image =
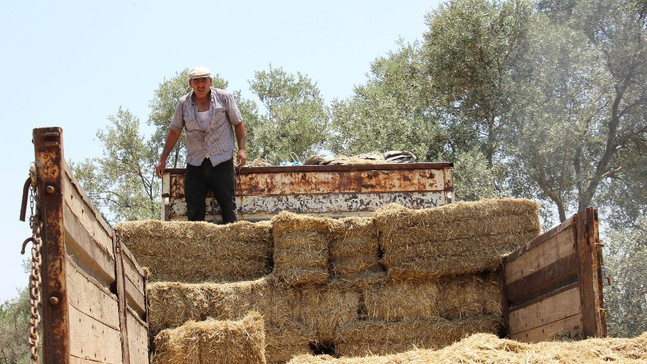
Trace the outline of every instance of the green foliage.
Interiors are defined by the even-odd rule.
[[[256,124],[250,127],[250,143],[255,146],[255,155],[250,154],[250,158],[259,157],[270,161],[276,164],[283,161],[303,160],[321,150],[327,135],[328,125],[328,118],[324,101],[317,86],[306,76],[300,73],[293,75],[287,73],[280,68],[274,68],[270,65],[269,70],[256,72],[254,79],[250,82],[250,86],[260,100],[265,109],[266,113],[258,117]]]
[[[372,64],[369,79],[366,85],[356,86],[355,95],[348,100],[334,101],[332,108],[332,129],[333,137],[328,140],[327,146],[333,153],[351,155],[372,151],[407,150],[412,152],[421,160],[430,160],[441,154],[447,138],[429,109],[426,95],[427,85],[421,69],[420,53],[417,44],[401,45],[398,51],[389,53],[388,57],[376,59]]]
[[[503,198],[502,192],[496,181],[502,179],[496,175],[497,170],[489,167],[485,156],[480,152],[476,150],[472,150],[465,153],[461,153],[455,156],[454,169],[454,183],[456,198],[457,201],[475,201],[487,198]]]
[[[424,34],[425,40],[424,48],[425,72],[431,80],[431,96],[443,111],[446,130],[453,132],[448,137],[459,142],[454,146],[468,152],[476,144],[492,166],[499,144],[498,139],[503,116],[508,110],[511,97],[506,86],[509,73],[515,70],[515,62],[524,51],[527,22],[531,15],[531,4],[521,1],[457,0],[441,5],[437,11],[426,15],[430,30]]]
[[[635,337],[647,331],[647,283],[644,278],[645,271],[647,271],[647,221],[646,217],[640,217],[632,227],[611,232],[605,242],[606,258],[605,262],[606,272],[612,283],[604,288],[605,303],[607,310],[607,321],[609,335],[617,337]]]
[[[645,116],[647,109],[647,79],[646,34],[635,8],[622,1],[585,0],[571,5],[565,10],[553,3],[553,8],[544,2],[543,11],[551,16],[552,22],[537,16],[530,29],[528,49],[519,65],[524,69],[511,85],[515,99],[509,115],[506,146],[511,170],[524,172],[511,174],[509,181],[514,191],[554,203],[562,221],[571,213],[593,205],[614,210],[615,202],[602,197],[608,197],[612,191],[605,190],[611,186],[632,195],[634,181],[645,179],[640,177],[641,168],[636,168],[639,156],[645,153],[647,124]]]
[[[20,293],[18,297],[0,304],[0,364],[6,364],[29,363],[31,352],[28,342],[29,334],[29,326],[30,302],[29,289],[25,288]]]
[[[110,126],[97,132],[97,137],[103,145],[103,156],[86,160],[72,166],[74,174],[92,200],[103,212],[107,214],[106,218],[112,222],[127,220],[150,219],[158,219],[161,213],[160,196],[160,181],[155,175],[154,166],[158,158],[156,146],[139,133],[139,120],[127,111],[120,109],[117,114],[109,116]]]

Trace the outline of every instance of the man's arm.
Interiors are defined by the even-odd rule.
[[[169,129],[169,133],[168,133],[164,147],[158,163],[156,167],[156,174],[160,179],[165,171],[167,158],[170,153],[177,143],[182,132],[173,129]]]
[[[246,133],[243,121],[234,126],[236,138],[237,140],[238,150],[236,158],[238,168],[239,168],[245,165],[247,160],[246,155],[245,147],[246,137]]]

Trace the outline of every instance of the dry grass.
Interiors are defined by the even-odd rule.
[[[178,281],[190,283],[213,282],[227,282],[256,279],[271,273],[272,241],[269,222],[254,223],[243,221],[226,225],[217,225],[205,222],[190,222],[150,220],[118,223],[114,228],[122,241],[135,256],[141,266],[146,267],[150,272],[150,281]]]
[[[156,336],[154,343],[156,350],[152,360],[153,364],[218,363],[229,364],[229,363],[254,364],[266,363],[265,354],[265,336],[263,318],[257,313],[251,312],[239,321],[221,321],[210,319],[198,322],[190,321],[175,329],[164,330]]]
[[[416,349],[400,353],[382,356],[370,355],[363,357],[334,358],[330,356],[317,356],[307,355],[297,356],[287,363],[292,364],[314,364],[325,363],[348,364],[405,364],[414,363],[447,364],[461,363],[466,364],[576,364],[585,363],[589,364],[614,362],[621,363],[647,363],[647,332],[636,338],[618,338],[590,339],[573,342],[543,342],[535,344],[528,344],[506,339],[501,339],[492,334],[482,333],[475,334],[451,345],[438,350],[428,349]]]
[[[382,263],[386,268],[390,278],[398,280],[421,280],[450,275],[472,274],[496,270],[500,264],[501,256],[512,251],[539,234],[540,224],[537,212],[539,205],[534,201],[519,199],[485,200],[474,202],[461,202],[428,209],[408,209],[398,205],[389,205],[377,211],[375,215],[380,244],[383,254]]]

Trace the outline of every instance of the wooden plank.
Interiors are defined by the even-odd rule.
[[[70,256],[87,272],[107,286],[113,283],[115,279],[114,272],[114,261],[113,254],[109,254],[97,244],[96,240],[91,236],[80,222],[75,214],[71,212],[69,206],[65,205],[63,210],[64,214],[64,223],[66,234],[66,252]]]
[[[119,324],[117,308],[117,297],[110,290],[91,276],[86,274],[73,260],[67,258],[67,281],[69,286],[68,295],[68,303],[84,314],[91,316],[111,327],[117,329]]]
[[[116,296],[92,277],[84,273],[72,260],[67,259],[67,268],[68,297],[70,317],[70,357],[87,362],[122,363],[121,356],[118,313]]]
[[[568,338],[577,339],[581,338],[582,325],[581,318],[581,314],[576,314],[576,315],[564,318],[564,319],[514,334],[510,335],[509,338],[515,340],[524,342],[535,343],[537,342]]]
[[[134,309],[138,313],[140,318],[146,320],[147,305],[146,304],[146,281],[145,272],[139,265],[132,254],[125,245],[121,245],[122,250],[124,267],[124,272],[126,280],[126,291],[128,306]]]
[[[127,319],[127,324],[129,341],[130,357],[131,363],[139,364],[148,363],[149,357],[148,325],[139,318],[137,313],[129,309]]]
[[[508,264],[509,262],[513,261],[530,250],[539,245],[541,245],[546,241],[552,239],[556,235],[560,233],[564,230],[571,228],[573,217],[570,217],[562,223],[548,231],[543,233],[525,244],[506,256],[504,258],[504,264]]]
[[[119,318],[120,336],[122,355],[122,360],[124,364],[130,364],[130,354],[128,333],[127,324],[127,307],[125,275],[124,270],[121,243],[119,235],[115,234],[113,236],[113,243],[116,266],[116,286]]]
[[[584,211],[578,213],[575,224],[577,252],[580,262],[579,279],[582,309],[583,333],[584,337],[602,337],[606,336],[606,325],[602,294],[601,251],[601,244],[599,243],[598,230],[597,213],[593,208],[589,208]]]
[[[65,189],[65,204],[81,226],[91,237],[95,242],[97,246],[113,259],[112,242],[111,237],[113,233],[111,227],[103,218],[80,187],[69,171],[67,166],[65,166],[66,175],[64,179]]]
[[[517,255],[515,259],[505,261],[506,267],[506,275],[505,279],[508,285],[526,276],[542,269],[557,261],[566,257],[574,252],[574,232],[571,226],[560,231],[546,240],[542,240],[541,244],[535,245],[520,255]]]
[[[523,331],[527,331],[539,327],[556,322],[569,317],[574,316],[580,313],[580,297],[578,285],[572,285],[570,288],[553,295],[542,298],[531,304],[520,308],[510,308],[509,317],[509,335],[511,336]]]
[[[74,328],[70,330],[70,356],[89,361],[95,361],[103,363],[122,363],[122,356],[119,330],[108,326],[97,320],[80,312],[75,308],[70,306],[70,320],[75,323]]]
[[[515,306],[547,294],[561,287],[578,282],[578,260],[576,254],[571,254],[554,262],[530,274],[507,285],[507,292],[506,296],[509,306]]]

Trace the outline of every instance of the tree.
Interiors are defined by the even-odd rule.
[[[455,152],[466,152],[477,146],[490,165],[494,164],[500,141],[499,136],[503,118],[510,106],[511,97],[506,83],[511,72],[515,72],[516,59],[524,52],[527,25],[532,13],[531,3],[522,1],[457,0],[441,5],[437,11],[427,15],[428,30],[424,35],[424,51],[425,73],[430,80],[430,96],[442,110],[443,121]]]
[[[616,193],[607,189],[612,186],[630,196],[646,185],[639,162],[646,150],[647,140],[647,58],[645,54],[647,43],[644,22],[632,3],[620,1],[585,0],[568,7],[569,19],[557,14],[559,7],[548,12],[557,22],[536,21],[527,55],[519,66],[531,71],[513,87],[517,96],[508,124],[510,170],[518,171],[508,180],[518,188],[519,193],[552,201],[562,222],[569,211],[578,211],[594,204],[613,210],[614,200],[596,198]],[[537,186],[535,192],[526,186]]]
[[[29,363],[29,359],[31,355],[30,347],[28,342],[29,328],[30,300],[29,287],[25,287],[20,293],[18,297],[0,304],[0,364],[6,364]]]
[[[611,284],[604,288],[605,303],[607,310],[607,321],[610,333],[617,337],[635,337],[647,331],[647,283],[644,278],[644,273],[647,269],[647,221],[646,217],[639,217],[633,226],[611,232],[605,244],[607,252],[605,263],[606,273],[611,279]]]
[[[160,182],[155,175],[154,166],[157,162],[158,156],[156,146],[139,133],[139,120],[129,112],[120,108],[117,114],[107,117],[112,125],[97,132],[97,137],[103,145],[103,156],[89,159],[73,165],[73,172],[94,203],[105,213],[108,220],[112,222],[127,220],[150,219],[159,218],[161,213]]]
[[[280,68],[274,68],[270,65],[269,70],[256,72],[254,78],[250,83],[251,90],[255,92],[265,109],[265,114],[258,117],[257,124],[250,128],[251,132],[248,139],[254,147],[254,153],[249,157],[258,157],[266,159],[276,164],[283,161],[303,160],[321,150],[328,133],[328,118],[324,101],[317,86],[305,75],[299,73],[295,75],[289,74]]]
[[[422,72],[422,62],[418,43],[404,45],[401,41],[398,51],[388,53],[387,57],[379,57],[372,63],[368,81],[365,85],[356,86],[353,96],[347,100],[334,100],[332,108],[332,123],[333,137],[329,139],[327,145],[334,153],[351,155],[374,151],[405,150],[413,152],[420,160],[433,160],[442,154],[447,138],[437,121],[437,117],[430,111],[426,80]]]

